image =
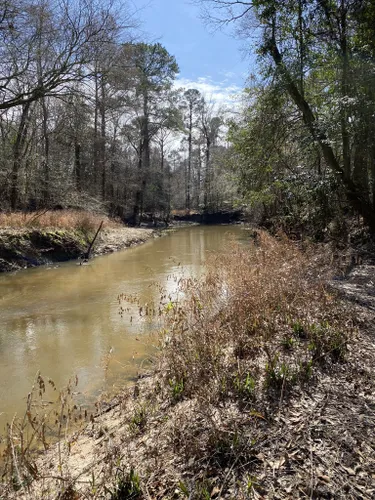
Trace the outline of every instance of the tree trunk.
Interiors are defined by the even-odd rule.
[[[44,96],[41,100],[42,110],[42,125],[44,145],[43,176],[44,174],[43,183],[43,203],[45,207],[48,206],[50,199],[50,174],[49,161],[50,141],[48,131],[48,111],[46,103],[46,99]]]
[[[345,4],[345,0],[341,0],[341,14],[340,18],[341,24],[341,30],[340,45],[342,61],[341,95],[344,99],[344,102],[341,106],[340,114],[343,155],[344,172],[346,177],[350,179],[351,171],[350,144],[348,127],[347,99],[349,96],[349,84],[348,80],[349,72],[349,63],[347,37],[347,14]]]
[[[102,74],[100,85],[101,94],[100,105],[101,132],[100,143],[100,154],[101,176],[101,195],[103,202],[106,198],[106,119],[105,112],[106,110],[105,105],[106,101],[105,86],[105,82]]]
[[[366,150],[367,152],[367,135],[366,131],[361,131],[357,136],[354,142],[353,175],[353,180],[356,184],[361,190],[362,196],[365,199],[366,203],[370,203],[369,182],[367,159]]]
[[[300,68],[300,91],[303,98],[304,96],[304,71],[305,53],[304,40],[303,17],[303,9],[302,0],[298,0],[298,30],[299,50],[299,54],[300,58],[299,62]]]
[[[201,180],[202,164],[201,147],[199,143],[198,148],[197,169],[197,185],[196,202],[196,206],[199,210],[200,207],[201,195]]]
[[[191,206],[191,176],[192,154],[192,130],[193,122],[192,124],[193,118],[193,105],[190,101],[189,108],[189,120],[188,151],[188,158],[187,181],[187,187],[186,204],[186,208],[189,215]]]
[[[205,162],[206,163],[205,168],[204,190],[204,212],[207,213],[208,211],[209,189],[210,191],[210,148],[211,146],[209,138],[207,136],[206,141]]]
[[[140,141],[138,153],[138,183],[135,195],[135,199],[133,209],[133,214],[131,219],[131,223],[136,226],[140,224],[140,210],[142,194],[141,192],[142,172],[143,150],[143,142],[141,137]]]
[[[18,128],[16,139],[13,148],[13,165],[11,179],[11,188],[10,197],[11,209],[15,211],[18,207],[19,197],[19,172],[21,167],[22,153],[25,142],[27,135],[27,125],[31,102],[28,102],[22,106],[22,111]]]
[[[150,142],[149,123],[148,94],[147,90],[144,90],[143,95],[143,115],[141,133],[142,146],[141,155],[141,184],[139,196],[139,221],[138,225],[140,225],[142,221],[142,216],[144,208],[144,200],[147,182],[146,181],[150,166]]]
[[[81,145],[78,141],[77,137],[75,137],[74,140],[74,155],[75,163],[74,161],[75,169],[75,180],[76,188],[78,192],[81,192],[82,188],[82,173],[81,152]]]
[[[368,226],[372,234],[375,234],[375,214],[373,205],[368,202],[361,192],[360,187],[356,185],[341,166],[330,145],[327,137],[324,132],[320,131],[314,115],[308,103],[302,96],[294,82],[291,75],[283,63],[282,55],[279,52],[275,38],[273,36],[269,41],[269,52],[284,78],[287,91],[294,102],[301,112],[305,123],[313,138],[318,141],[320,147],[324,158],[327,164],[344,185],[347,197],[353,208],[361,215]]]
[[[98,66],[96,62],[96,71],[94,76],[95,94],[94,117],[94,129],[93,152],[93,165],[95,184],[96,185],[98,184],[99,172],[99,108],[100,104],[99,93],[99,79]]]

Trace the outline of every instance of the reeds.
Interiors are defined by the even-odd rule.
[[[20,229],[27,228],[44,229],[51,228],[80,230],[85,233],[93,232],[98,228],[101,221],[104,221],[104,227],[118,227],[120,224],[116,221],[108,218],[106,215],[89,212],[82,210],[43,210],[31,213],[25,212],[0,213],[0,228],[16,228]]]

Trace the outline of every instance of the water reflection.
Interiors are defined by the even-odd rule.
[[[121,317],[117,298],[119,294],[137,295],[141,301],[150,303],[157,300],[159,293],[155,283],[159,284],[172,294],[177,284],[170,276],[199,275],[204,269],[204,263],[208,252],[219,250],[228,239],[228,233],[238,237],[241,233],[240,227],[191,227],[182,229],[133,249],[94,259],[89,266],[78,266],[73,263],[64,264],[57,268],[41,268],[0,276],[0,431],[16,411],[22,412],[25,399],[37,371],[52,378],[58,387],[64,386],[69,378],[77,374],[79,379],[78,390],[86,394],[96,395],[102,387],[115,383],[122,384],[125,377],[134,377],[140,362],[152,349],[148,337],[150,326],[146,321],[140,321],[137,312],[138,306],[130,305],[130,312]],[[112,348],[112,353],[108,372],[104,362]]]

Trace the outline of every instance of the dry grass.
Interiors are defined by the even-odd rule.
[[[57,452],[46,457],[45,468],[40,463],[39,474],[44,483],[45,498],[60,498],[68,491],[77,498],[137,498],[202,500],[213,498],[241,499],[304,498],[371,499],[375,493],[375,443],[373,433],[375,400],[372,372],[375,355],[373,339],[357,331],[353,309],[339,299],[327,284],[328,274],[325,261],[314,255],[313,249],[301,252],[296,245],[282,237],[274,238],[260,231],[253,246],[247,247],[233,243],[227,254],[213,257],[206,277],[201,280],[186,279],[179,282],[179,300],[174,300],[162,291],[158,317],[162,317],[161,349],[155,371],[150,379],[141,380],[121,401],[117,409],[95,421],[81,439],[91,442],[85,460],[81,452],[68,450],[62,459]],[[59,464],[64,463],[65,478],[56,479],[54,490],[48,477],[61,476]],[[38,488],[29,498],[38,498]]]
[[[368,391],[368,378],[375,355],[373,342],[363,336],[360,342],[353,308],[341,300],[327,284],[330,275],[325,258],[315,255],[313,248],[302,251],[284,237],[274,238],[260,231],[251,249],[234,244],[230,252],[212,260],[207,277],[202,282],[187,280],[182,283],[183,303],[165,303],[166,319],[159,382],[163,402],[168,398],[175,411],[170,412],[172,424],[170,432],[185,490],[191,498],[369,498],[375,494],[375,482],[371,472],[375,459],[374,440],[368,441],[369,431],[374,420],[370,406],[363,417],[364,397],[356,397],[360,386]],[[361,472],[361,488],[357,489],[354,478],[356,465]],[[330,422],[326,432],[321,431],[327,421]],[[345,456],[339,453],[342,446],[346,448]],[[368,364],[364,362],[366,352]]]
[[[19,212],[5,213],[0,213],[0,228],[17,228],[21,229],[26,228],[45,229],[54,228],[79,230],[86,233],[95,231],[103,220],[104,222],[104,227],[110,228],[121,227],[120,223],[114,220],[110,219],[105,215],[77,210],[58,210],[54,211],[46,210],[30,213]]]
[[[197,210],[179,209],[175,209],[171,211],[171,215],[174,216],[185,216],[197,214],[201,213]]]
[[[230,252],[213,260],[208,274],[204,281],[186,280],[181,285],[184,297],[184,304],[171,303],[166,305],[166,328],[167,334],[163,351],[163,364],[167,380],[165,385],[172,384],[175,392],[188,397],[198,396],[214,402],[229,395],[239,397],[243,401],[246,391],[263,398],[266,393],[282,400],[288,393],[291,386],[313,376],[315,366],[329,365],[344,358],[347,338],[354,330],[350,314],[314,271],[310,263],[313,257],[307,252],[303,253],[291,241],[272,238],[265,233],[260,233],[258,245],[250,249],[234,244]]]

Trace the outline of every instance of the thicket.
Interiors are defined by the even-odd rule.
[[[202,0],[208,20],[223,25],[233,24],[237,32],[257,53],[260,72],[257,78],[250,79],[245,95],[243,119],[232,124],[229,135],[234,147],[233,167],[238,176],[240,189],[252,208],[260,217],[281,226],[290,233],[311,234],[320,241],[328,233],[345,234],[348,220],[357,215],[375,234],[375,164],[374,119],[375,103],[374,86],[375,14],[373,2],[352,0],[326,1],[305,0],[291,1],[268,0],[243,2],[214,0]]]

